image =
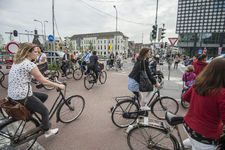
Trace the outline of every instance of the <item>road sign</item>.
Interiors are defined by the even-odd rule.
[[[11,42],[7,44],[6,47],[7,51],[11,54],[15,54],[17,51],[19,47],[19,45],[18,44],[14,42]]]
[[[207,53],[207,49],[205,48],[204,47],[203,53],[206,54]]]
[[[174,46],[176,42],[177,42],[179,38],[168,38],[172,46]]]
[[[199,51],[199,54],[202,54],[202,49],[199,49],[198,53]]]
[[[54,37],[51,35],[49,35],[48,38],[50,42],[53,42],[54,41]]]
[[[0,54],[1,55],[2,55],[1,51]]]
[[[219,47],[218,50],[218,55],[221,55],[222,49],[222,47]]]

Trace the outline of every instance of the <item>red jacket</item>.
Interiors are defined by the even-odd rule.
[[[195,60],[194,63],[193,61],[191,65],[193,65],[195,70],[194,72],[196,75],[197,76],[198,76],[208,63],[203,62],[201,61]]]
[[[184,118],[185,122],[189,125],[191,129],[200,134],[208,138],[215,139],[219,139],[221,134],[223,130],[222,123],[225,124],[225,88],[215,96],[213,96],[213,93],[203,97],[196,93],[195,92],[193,87],[192,87],[184,94],[183,99],[191,104],[190,105],[188,112]]]

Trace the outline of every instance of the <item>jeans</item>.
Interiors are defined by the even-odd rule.
[[[69,64],[66,60],[66,62],[62,62],[62,64],[61,68],[64,74],[66,74],[66,68],[67,66],[68,68]]]
[[[39,113],[42,117],[42,122],[44,130],[47,131],[49,130],[49,111],[48,109],[43,103],[47,100],[48,96],[47,94],[40,92],[33,92],[33,95],[29,97],[28,98],[26,105],[25,105],[27,109],[28,109],[35,112]],[[25,99],[21,100],[13,100],[20,103],[24,105]]]

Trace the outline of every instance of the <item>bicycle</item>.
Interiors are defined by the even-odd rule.
[[[29,149],[33,146],[39,136],[43,135],[45,132],[43,129],[43,125],[41,124],[41,120],[38,115],[34,112],[30,112],[33,114],[32,117],[24,121],[22,120],[17,120],[13,118],[11,118],[2,124],[0,126],[0,142],[5,142],[4,145],[10,145],[13,147],[17,147],[22,150]],[[56,89],[58,93],[59,91],[59,94],[52,107],[49,113],[49,119],[50,121],[56,111],[56,122],[69,123],[75,120],[80,116],[84,109],[85,105],[85,101],[83,97],[79,95],[73,95],[66,98],[63,96],[65,96],[66,88],[64,94],[62,93],[61,89],[57,88]],[[57,105],[57,102],[61,96],[61,100],[60,100]],[[67,85],[65,81],[61,84]],[[0,143],[1,146],[3,144],[1,143]]]
[[[66,67],[66,74],[65,75],[67,79],[71,79],[73,75],[74,69],[74,68],[73,64],[70,64],[70,65]],[[63,63],[59,63],[59,59],[57,59],[57,68],[53,71],[52,72],[52,73],[57,75],[59,78],[59,73],[64,74],[60,67],[62,64]]]
[[[4,73],[1,69],[0,72],[0,84],[3,88],[7,89],[8,87],[8,74],[10,73]]]
[[[183,95],[190,89],[187,87],[183,86],[183,88],[181,94],[181,104],[183,108],[189,108],[189,105],[191,105],[187,102],[183,100]]]
[[[82,65],[82,61],[80,60],[78,60],[78,62],[80,65],[80,67],[74,70],[73,74],[73,78],[76,80],[80,80],[83,76],[84,72],[85,74],[86,72],[84,69],[84,67],[87,65]]]
[[[111,67],[113,70],[113,65],[111,61],[111,59],[110,59],[108,60],[107,61],[106,66],[106,70],[109,71]]]
[[[45,85],[40,84],[36,79],[32,79],[31,82],[35,84],[36,84],[36,88],[39,89],[43,87],[47,90],[51,90],[55,88],[56,87],[53,87]],[[52,73],[50,77],[48,79],[49,81],[57,83],[59,82],[58,79],[58,75],[57,77],[56,73]]]
[[[191,150],[191,147],[185,147],[183,143],[183,141],[180,135],[180,131],[179,130],[178,125],[183,123],[184,122],[183,117],[176,115],[175,115],[170,112],[166,112],[165,116],[167,123],[171,126],[168,126],[165,122],[151,118],[146,117],[144,116],[140,116],[144,113],[140,112],[134,112],[134,114],[140,118],[140,117],[144,117],[144,123],[139,121],[141,120],[139,119],[138,118],[137,124],[129,126],[126,132],[127,133],[127,143],[130,149],[133,150],[146,149],[159,150],[157,149],[164,150],[181,150],[179,149],[186,150]],[[172,134],[174,130],[176,130],[180,143],[178,141],[176,137]],[[222,135],[220,140],[219,145],[222,145],[222,141],[224,140],[225,135]]]
[[[116,71],[120,70],[118,69],[122,70],[122,63],[121,65],[120,60],[117,60],[116,63]]]
[[[96,77],[94,72],[92,71],[87,75],[86,76],[84,79],[84,85],[87,90],[89,90],[93,87],[96,82]],[[106,81],[107,77],[107,73],[103,70],[104,71],[100,71],[99,74],[99,80],[101,84],[104,84]]]
[[[139,111],[140,109],[140,103],[138,99],[138,92],[133,92],[135,95],[131,97],[128,96],[116,97],[115,100],[117,103],[116,105],[110,108],[111,110],[111,114],[110,114],[113,124],[120,128],[122,128],[126,127],[131,124],[133,124],[136,120],[138,118],[134,117],[132,119],[132,112]],[[175,114],[178,112],[179,107],[178,102],[174,99],[170,97],[166,96],[161,97],[160,94],[160,90],[161,89],[157,88],[147,105],[148,106],[152,109],[150,110],[149,110],[156,118],[161,119],[165,119],[165,113],[166,111],[170,111]],[[148,114],[148,111],[145,112]],[[155,94],[156,95],[158,96],[155,97]],[[160,84],[163,85],[163,84],[164,83]]]

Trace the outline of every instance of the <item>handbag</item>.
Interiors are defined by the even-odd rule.
[[[144,92],[146,92],[153,91],[153,87],[152,83],[149,78],[146,71],[145,64],[145,60],[143,60],[144,66],[144,70],[141,70],[141,60],[140,63],[139,78],[139,91]]]
[[[29,91],[30,87],[28,83],[28,92],[23,106],[21,103],[15,102],[17,104],[14,104],[14,102],[10,102],[9,98],[8,96],[0,100],[0,111],[4,118],[9,119],[9,117],[16,118],[14,119],[21,120],[25,120],[31,117],[30,111],[25,107],[26,103],[27,103]],[[9,116],[5,116],[5,113],[7,114]],[[5,112],[4,114],[3,111]]]

